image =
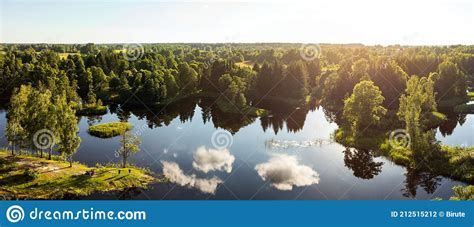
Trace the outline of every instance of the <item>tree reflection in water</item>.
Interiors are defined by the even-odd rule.
[[[428,194],[433,194],[439,186],[442,179],[441,177],[436,175],[425,172],[420,172],[412,168],[407,168],[407,173],[405,173],[406,179],[404,183],[406,187],[401,190],[403,195],[409,198],[416,198],[417,190],[419,186],[423,188]]]
[[[377,175],[381,172],[383,163],[381,162],[375,162],[373,156],[370,151],[366,150],[360,150],[352,148],[347,148],[343,151],[344,155],[344,160],[345,166],[352,170],[355,177],[363,179],[371,179]]]
[[[125,105],[119,106],[113,104],[109,106],[110,113],[116,113],[120,121],[126,121],[130,118],[131,114],[135,115],[139,119],[146,119],[149,128],[156,128],[169,125],[174,119],[179,118],[182,124],[193,119],[196,107],[201,108],[203,123],[212,122],[215,128],[221,128],[227,130],[233,134],[237,133],[240,129],[253,123],[257,118],[240,114],[228,113],[223,112],[216,106],[215,99],[209,98],[188,98],[168,105],[147,106],[131,105]],[[264,131],[272,127],[275,134],[282,130],[285,124],[288,132],[296,133],[303,128],[307,115],[310,109],[315,109],[310,105],[301,107],[287,106],[283,107],[279,106],[278,107],[270,105],[265,107],[272,112],[269,116],[260,116],[261,126]]]
[[[447,121],[446,121],[439,126],[439,130],[443,137],[445,137],[451,135],[456,127],[458,123],[462,126],[465,123],[467,114],[459,114],[452,112],[448,112],[444,114],[447,116]]]

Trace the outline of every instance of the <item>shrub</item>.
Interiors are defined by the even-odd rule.
[[[37,171],[30,169],[25,169],[24,173],[23,174],[26,178],[31,179],[37,179],[39,177],[39,173]]]

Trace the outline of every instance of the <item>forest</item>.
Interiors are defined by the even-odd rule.
[[[451,46],[365,46],[361,44],[300,44],[278,43],[242,44],[89,44],[0,44],[0,101],[8,108],[6,134],[13,155],[20,149],[36,150],[41,158],[46,151],[50,159],[53,152],[60,154],[72,164],[72,157],[79,147],[81,140],[78,135],[77,116],[106,114],[108,106],[118,105],[123,108],[133,109],[139,107],[161,107],[173,104],[185,99],[206,97],[214,100],[220,112],[246,117],[261,117],[263,125],[265,117],[284,108],[307,108],[312,105],[322,106],[328,113],[328,118],[339,126],[333,136],[335,141],[347,147],[370,151],[374,155],[386,157],[398,164],[417,171],[425,171],[474,184],[474,147],[454,147],[441,144],[435,137],[436,128],[450,120],[448,115],[453,113],[463,116],[474,113],[474,46],[455,45]],[[49,147],[37,148],[31,139],[39,129],[47,129],[53,132],[56,143]],[[400,140],[392,138],[395,129],[402,129],[406,136]],[[138,148],[132,145],[131,151]]]

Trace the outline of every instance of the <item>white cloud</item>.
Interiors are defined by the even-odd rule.
[[[319,183],[319,174],[307,166],[299,164],[295,156],[291,156],[283,154],[279,154],[273,156],[268,162],[264,163],[258,164],[255,168],[260,176],[264,181],[269,181],[271,185],[280,190],[292,190],[294,186],[306,186]]]
[[[229,150],[225,149],[218,149],[220,150],[212,149],[207,149],[203,146],[199,147],[194,155],[193,167],[198,170],[202,171],[207,174],[210,171],[225,171],[229,174],[232,170],[232,165],[236,157],[230,154]]]
[[[222,183],[222,180],[216,177],[209,179],[205,179],[197,178],[194,174],[190,175],[186,175],[181,169],[177,163],[172,162],[162,161],[163,167],[163,174],[172,182],[177,184],[181,186],[185,186],[198,189],[203,192],[206,193],[214,194],[218,185],[218,184]]]

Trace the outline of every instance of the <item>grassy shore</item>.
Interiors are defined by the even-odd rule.
[[[94,125],[89,127],[88,132],[92,135],[101,138],[109,138],[114,137],[120,135],[125,130],[131,130],[133,127],[133,125],[127,122],[109,122],[111,123],[106,123]]]
[[[151,183],[155,181],[148,171],[135,167],[125,168],[121,168],[110,166],[105,166],[89,167],[79,163],[74,163],[72,167],[69,167],[69,163],[56,160],[48,160],[28,155],[21,155],[11,156],[11,152],[4,150],[0,150],[0,198],[5,199],[60,199],[66,195],[81,196],[85,196],[95,192],[100,192],[120,190],[137,187],[140,188],[145,188]],[[96,171],[93,176],[85,175],[86,171],[92,170]],[[117,170],[121,170],[120,175]],[[127,172],[130,168],[131,172]]]
[[[442,145],[438,152],[426,158],[427,162],[422,164],[428,165],[425,170],[431,173],[458,180],[471,184],[474,183],[474,147],[453,147],[445,145]],[[395,163],[408,167],[413,166],[412,153],[409,149],[404,147],[396,148],[390,147],[390,143],[388,141],[381,146],[382,153],[390,158]]]

